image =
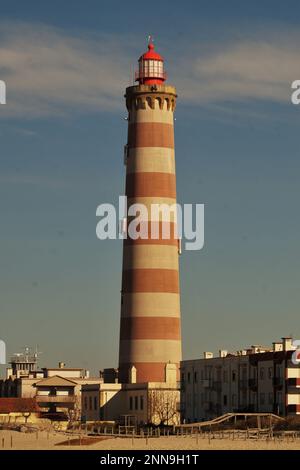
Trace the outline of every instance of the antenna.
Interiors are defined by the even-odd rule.
[[[147,42],[148,40],[148,44],[153,44],[154,43],[154,39],[152,35],[148,35]]]

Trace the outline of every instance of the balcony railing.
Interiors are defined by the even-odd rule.
[[[65,396],[57,395],[37,395],[36,397],[36,401],[39,403],[74,403],[76,398],[74,395]]]
[[[166,80],[167,77],[166,72],[152,71],[136,71],[135,74],[135,81],[139,80],[150,79],[157,79]]]

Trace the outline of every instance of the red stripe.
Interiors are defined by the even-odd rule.
[[[130,292],[158,292],[179,293],[179,275],[177,270],[167,269],[130,269],[123,271],[122,291],[125,293]]]
[[[121,320],[120,339],[124,340],[139,339],[149,339],[178,340],[181,338],[180,323],[180,319],[177,317],[122,317]]]
[[[159,197],[176,198],[176,182],[175,175],[170,173],[148,172],[139,172],[127,174],[126,183],[126,193],[127,197]]]
[[[174,148],[174,130],[173,125],[165,123],[151,122],[137,122],[129,124],[128,129],[128,145],[130,148],[143,147],[155,147]]]

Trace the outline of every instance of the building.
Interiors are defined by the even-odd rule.
[[[126,88],[126,105],[128,112],[128,141],[125,147],[126,181],[126,192],[129,214],[124,224],[126,228],[123,249],[123,260],[119,360],[119,381],[127,384],[132,366],[136,368],[136,383],[165,382],[165,367],[169,362],[176,365],[179,379],[179,367],[181,355],[180,303],[178,258],[179,246],[176,222],[176,211],[171,213],[171,217],[163,217],[161,213],[153,214],[151,210],[154,204],[163,204],[170,210],[176,202],[176,183],[174,145],[174,113],[177,95],[174,87],[165,84],[164,60],[154,49],[154,45],[150,41],[147,52],[139,58],[139,68],[136,74],[137,85]],[[144,235],[136,239],[130,235],[130,224],[132,220],[129,207],[135,204],[142,204],[148,213],[139,214],[139,232]]]
[[[77,382],[65,378],[57,375],[54,375],[38,381],[34,384],[36,391],[35,399],[41,410],[41,417],[56,418],[60,416],[63,418],[67,417],[76,419],[80,419],[79,409],[80,411],[80,394],[76,393]]]
[[[136,378],[136,369],[132,368],[130,377],[131,383],[124,384],[116,383],[104,383],[92,385],[84,385],[82,388],[82,415],[85,421],[121,421],[124,416],[131,418],[131,423],[139,425],[148,423],[172,425],[179,424],[180,390],[173,387],[176,382],[177,367],[173,364],[166,364],[166,382],[151,382],[139,383],[135,382]]]
[[[35,399],[31,398],[0,398],[0,423],[30,423],[34,422],[39,419],[40,415],[40,410],[37,404]]]
[[[259,346],[253,346],[249,349],[238,351],[234,354],[220,349],[218,357],[213,357],[213,353],[205,352],[203,359],[185,360],[181,362],[181,412],[183,421],[194,422],[209,419],[230,412],[271,412],[285,416],[295,414],[300,414],[300,365],[293,363],[295,348],[292,343],[292,338],[288,337],[274,343],[272,348],[266,348]]]
[[[50,418],[65,416],[67,418],[80,419],[81,413],[81,389],[83,385],[90,384],[95,384],[103,382],[103,378],[99,377],[90,377],[89,371],[81,368],[66,368],[64,363],[60,362],[57,368],[44,368],[38,369],[37,364],[37,355],[30,355],[28,349],[25,352],[14,355],[11,359],[11,367],[7,368],[5,380],[0,380],[0,397],[17,398],[35,398],[41,409],[43,417],[46,417],[47,412]]]

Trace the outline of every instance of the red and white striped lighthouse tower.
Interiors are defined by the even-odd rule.
[[[178,242],[176,234],[176,218],[175,214],[167,223],[160,216],[155,220],[142,221],[148,226],[148,239],[125,239],[123,247],[123,260],[119,363],[119,381],[128,384],[132,366],[136,367],[136,382],[164,382],[166,378],[166,365],[175,363],[177,370],[177,381],[181,354],[180,299],[179,287]],[[150,214],[151,204],[164,204],[172,207],[176,202],[176,185],[174,143],[174,111],[176,103],[176,91],[174,87],[165,84],[164,59],[154,50],[154,46],[151,41],[148,45],[148,51],[140,57],[136,80],[139,85],[127,87],[125,96],[128,113],[128,142],[126,148],[126,194],[129,206],[136,203],[145,204]],[[166,239],[162,234],[162,225],[169,225],[171,235]],[[151,236],[151,224],[157,224],[159,235]]]

